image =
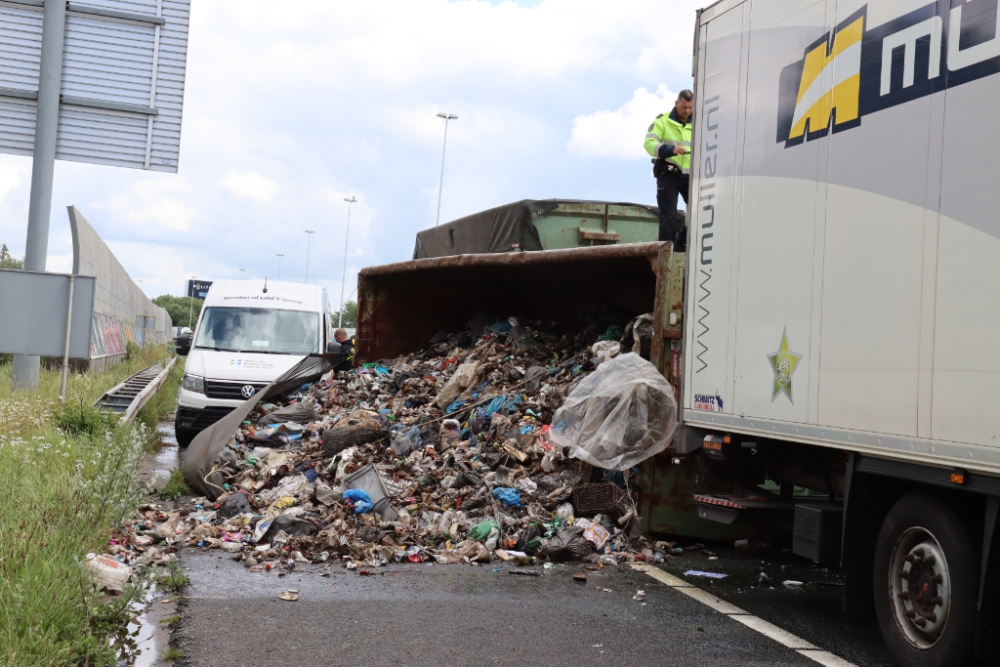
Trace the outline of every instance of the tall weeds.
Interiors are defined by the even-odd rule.
[[[11,393],[9,363],[0,365],[0,665],[35,666],[78,665],[99,666],[114,664],[114,655],[97,625],[106,621],[106,612],[83,564],[86,553],[105,550],[111,531],[123,526],[142,499],[137,467],[153,434],[142,421],[126,429],[108,421],[73,431],[57,418],[64,412],[57,402],[59,373],[43,371],[37,394]],[[145,350],[105,373],[70,377],[67,405],[89,406],[106,390],[165,355],[162,349]]]

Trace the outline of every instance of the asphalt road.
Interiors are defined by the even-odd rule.
[[[183,619],[173,636],[189,665],[237,667],[267,665],[278,667],[346,666],[541,665],[551,667],[596,665],[752,667],[817,666],[814,661],[642,573],[626,569],[589,572],[586,585],[573,581],[572,574],[584,571],[580,565],[560,565],[535,577],[512,576],[506,564],[486,566],[394,565],[373,576],[363,576],[335,565],[324,578],[321,566],[303,566],[292,574],[252,573],[220,552],[187,550],[181,560],[191,580],[181,605]],[[813,642],[828,650],[838,649],[836,632],[824,640],[820,630]],[[278,599],[279,592],[295,588],[300,597],[295,603]],[[632,599],[638,590],[645,590],[645,604]]]
[[[875,620],[852,620],[842,613],[843,577],[839,570],[818,566],[781,548],[767,547],[735,548],[730,545],[707,545],[707,550],[686,551],[683,555],[672,559],[664,569],[736,606],[837,655],[859,667],[896,667],[884,646]],[[726,578],[719,580],[683,574],[693,570],[727,574]],[[785,586],[784,581],[799,582],[802,586]]]

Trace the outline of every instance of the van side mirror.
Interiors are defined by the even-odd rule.
[[[326,353],[333,355],[340,355],[344,354],[342,345],[337,342],[329,342],[327,346]]]

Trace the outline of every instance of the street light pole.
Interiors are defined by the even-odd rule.
[[[307,237],[307,255],[305,273],[305,283],[308,284],[309,260],[311,245],[311,236],[316,232],[313,230],[305,230],[305,232],[308,236]]]
[[[342,286],[340,304],[340,308],[338,318],[338,328],[342,327],[344,304],[344,290],[346,282],[346,267],[348,256],[349,228],[350,224],[351,206],[358,200],[353,196],[343,200],[348,203],[347,230],[345,236],[345,248],[342,278]]]
[[[193,311],[193,302],[194,298],[191,293],[192,293],[191,287],[189,282],[188,298],[189,296],[189,320],[188,327],[193,329],[192,325]],[[189,277],[191,280],[195,280],[196,276],[193,275]]]
[[[282,259],[285,255],[281,253],[275,253],[278,258],[278,270],[277,281],[281,282],[280,281],[281,257]]]
[[[245,268],[240,268],[238,269],[241,273],[241,277],[240,279],[241,281],[244,279],[244,275],[246,270]]]
[[[437,113],[436,116],[445,120],[444,143],[443,142],[442,160],[439,190],[439,198],[437,210],[437,216],[435,226],[439,225],[441,204],[443,189],[443,181],[445,162],[448,124],[450,120],[457,120],[457,115],[442,113]]]

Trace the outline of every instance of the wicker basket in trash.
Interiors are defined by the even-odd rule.
[[[574,508],[577,516],[590,517],[599,514],[608,514],[617,519],[628,513],[633,508],[629,496],[615,484],[609,483],[585,484],[575,487],[572,494]]]

